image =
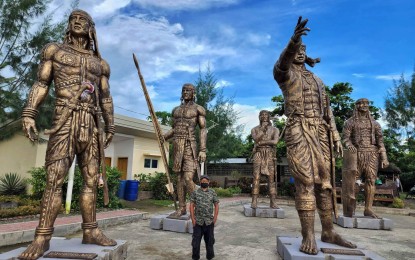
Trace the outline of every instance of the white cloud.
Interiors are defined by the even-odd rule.
[[[231,86],[234,84],[230,82],[225,80],[218,80],[216,86],[216,88],[226,87]]]
[[[218,7],[227,6],[235,4],[239,2],[239,0],[173,0],[175,1],[169,0],[134,0],[134,2],[145,8],[148,7],[160,8],[170,10],[196,10],[207,9],[213,7]]]
[[[359,78],[364,78],[365,76],[365,74],[355,73],[353,73],[352,76]]]
[[[248,33],[246,39],[249,42],[255,46],[258,46],[269,45],[271,38],[272,37],[268,34],[264,34]]]
[[[384,80],[390,81],[392,80],[396,80],[400,78],[402,76],[399,74],[388,74],[386,75],[378,75],[374,77],[375,79]]]
[[[255,106],[243,104],[239,104],[237,103],[233,105],[235,110],[238,114],[237,125],[243,125],[244,127],[242,136],[245,137],[250,134],[252,128],[253,128],[259,124],[259,118],[258,120],[259,112],[262,110],[270,110],[271,112],[272,108],[271,107],[263,108],[259,108]]]

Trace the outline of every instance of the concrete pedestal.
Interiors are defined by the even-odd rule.
[[[90,244],[82,244],[82,238],[76,238],[68,239],[61,237],[52,237],[50,244],[50,249],[44,253],[44,256],[51,252],[90,253],[96,254],[98,256],[93,260],[123,260],[127,258],[127,248],[128,246],[127,241],[121,240],[116,240],[118,245],[114,246],[101,246]],[[0,255],[0,260],[13,260],[17,258],[27,247],[22,247],[6,253]],[[62,258],[48,258],[42,257],[38,259],[57,259],[62,260]]]
[[[251,208],[251,204],[247,204],[243,205],[244,215],[247,217],[253,217],[272,218],[278,218],[282,219],[285,218],[285,213],[283,209],[281,208],[275,209],[265,205],[260,205],[255,209]]]
[[[170,215],[169,214],[166,214],[162,215],[157,215],[151,218],[150,223],[150,228],[158,230],[170,231],[182,233],[193,233],[193,225],[189,214],[181,216],[179,219],[166,218]]]
[[[362,215],[356,215],[352,217],[346,217],[342,215],[340,215],[337,220],[333,218],[334,223],[342,227],[349,228],[367,229],[380,230],[392,230],[394,222],[390,219],[385,218],[377,219],[369,217],[366,217]]]
[[[299,251],[300,246],[303,238],[297,237],[277,237],[277,250],[282,259],[287,260],[323,260],[327,259],[334,260],[374,260],[384,260],[386,259],[368,250],[358,248],[356,249],[352,249],[328,243],[322,242],[320,239],[316,240],[319,251],[317,255],[309,255]],[[346,253],[355,252],[359,251],[365,255],[355,255],[337,254],[340,252],[332,253],[324,253],[320,250],[323,248],[327,248],[333,250],[340,250]]]

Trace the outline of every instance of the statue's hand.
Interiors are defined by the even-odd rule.
[[[351,153],[356,153],[357,152],[357,148],[355,146],[351,145],[350,145],[346,147],[348,151],[353,152]]]
[[[33,143],[36,139],[37,141],[38,132],[35,124],[35,120],[33,118],[29,117],[22,117],[23,130],[25,133],[26,137],[28,137]],[[33,134],[32,132],[33,130]]]
[[[293,41],[298,42],[301,38],[302,37],[300,36],[307,35],[307,32],[311,30],[307,27],[304,26],[308,23],[308,19],[306,19],[302,21],[302,17],[300,16],[299,18],[293,34],[292,39]]]
[[[340,140],[339,140],[334,143],[334,147],[337,157],[343,157],[343,148]]]
[[[110,144],[112,140],[114,134],[113,133],[109,133],[109,132],[105,134],[105,136],[104,149],[108,147]]]
[[[205,162],[206,158],[206,153],[202,151],[200,151],[199,154],[199,162]]]
[[[387,159],[385,159],[381,161],[381,168],[383,169],[388,167],[389,165],[389,163]]]

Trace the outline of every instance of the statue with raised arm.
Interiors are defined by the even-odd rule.
[[[44,132],[50,135],[47,148],[45,165],[47,173],[47,181],[41,204],[41,210],[40,217],[34,240],[18,259],[36,259],[49,249],[50,241],[53,233],[55,220],[62,206],[62,185],[76,154],[84,183],[80,198],[83,235],[82,243],[109,246],[117,245],[116,241],[106,237],[98,227],[96,217],[96,210],[97,188],[99,180],[99,172],[98,131],[95,113],[100,110],[105,123],[105,146],[109,146],[115,131],[113,113],[113,104],[109,86],[110,68],[106,61],[102,59],[98,49],[98,45],[94,22],[89,14],[82,10],[74,10],[69,17],[68,26],[63,43],[51,43],[45,46],[42,52],[42,57],[38,72],[38,77],[30,92],[26,106],[22,114],[23,129],[27,137],[33,142],[37,137],[37,130],[35,124],[35,119],[38,113],[38,108],[47,96],[51,84],[53,81],[56,100],[52,128]]]
[[[302,242],[299,250],[308,254],[317,254],[318,250],[315,239],[314,224],[316,207],[320,217],[322,228],[321,241],[353,248],[357,246],[347,241],[334,231],[332,216],[333,212],[333,205],[332,196],[333,190],[330,173],[333,154],[330,149],[335,149],[338,154],[342,154],[342,147],[331,109],[328,104],[328,99],[322,80],[306,68],[305,64],[312,67],[321,60],[309,58],[306,54],[306,47],[302,42],[302,36],[307,34],[310,29],[306,27],[308,20],[304,20],[300,17],[290,40],[288,44],[281,54],[273,69],[274,78],[282,91],[284,98],[285,114],[287,118],[286,123],[285,140],[287,148],[287,158],[289,167],[295,182],[295,203],[301,223]],[[331,142],[335,147],[329,147]]]
[[[353,116],[346,121],[343,130],[343,142],[346,149],[343,163],[342,178],[342,193],[343,215],[347,217],[353,217],[356,208],[355,189],[355,183],[363,174],[364,178],[364,185],[365,203],[364,216],[375,218],[379,218],[373,211],[372,206],[376,189],[375,182],[377,177],[378,165],[380,164],[381,168],[385,168],[389,165],[383,140],[382,130],[379,123],[374,120],[369,111],[369,100],[365,98],[361,98],[356,101]]]
[[[206,113],[203,107],[195,103],[195,97],[196,91],[194,85],[187,83],[182,86],[181,105],[174,108],[172,112],[173,124],[171,130],[164,135],[165,140],[173,139],[173,172],[177,174],[177,193],[179,204],[179,209],[168,217],[173,218],[178,218],[183,215],[187,215],[186,204],[186,194],[191,194],[195,189],[195,184],[193,181],[194,174],[199,166],[199,162],[204,162],[206,158],[206,142],[207,138],[206,121],[205,117]],[[199,143],[199,149],[197,149],[196,134],[196,127],[198,126],[200,130]]]
[[[260,125],[254,127],[251,131],[251,135],[255,143],[253,154],[253,174],[252,199],[251,208],[257,208],[257,202],[260,186],[260,178],[262,174],[268,177],[269,192],[270,200],[270,208],[278,208],[276,201],[276,185],[275,181],[276,165],[276,145],[279,139],[279,129],[273,126],[270,120],[270,113],[266,110],[262,110],[259,114]]]

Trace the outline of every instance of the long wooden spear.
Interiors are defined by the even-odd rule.
[[[141,73],[138,61],[134,53],[133,52],[133,57],[134,61],[138,74],[144,94],[149,110],[150,115],[152,119],[153,124],[157,138],[161,155],[165,168],[166,175],[167,177],[168,183],[166,187],[168,191],[171,195],[173,199],[176,212],[178,209],[177,203],[176,201],[176,197],[172,183],[171,183],[167,157],[166,152],[164,146],[164,139],[163,134],[156,115],[150,98],[147,89],[144,79]]]

